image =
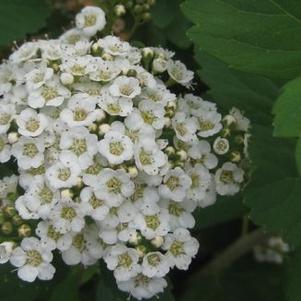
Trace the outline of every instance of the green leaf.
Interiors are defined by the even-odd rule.
[[[301,2],[298,0],[239,0],[186,0],[182,6],[183,11],[188,18],[195,24],[188,32],[188,36],[198,47],[215,56],[223,61],[232,68],[276,78],[289,79],[293,78],[300,74],[301,70]]]
[[[300,176],[301,174],[301,140],[299,137],[296,147],[296,154],[295,152],[296,158],[296,160],[297,168]]]
[[[196,59],[201,67],[199,74],[201,78],[209,87],[208,95],[214,99],[214,101],[218,103],[221,108],[227,111],[234,106],[244,111],[247,116],[251,119],[252,123],[267,124],[271,123],[271,117],[270,110],[274,101],[278,94],[278,87],[270,80],[264,77],[243,72],[230,68],[224,63],[203,51],[196,51]]]
[[[300,287],[301,279],[301,250],[299,249],[294,252],[293,256],[289,259],[289,262],[287,272],[287,297],[288,301],[299,301],[300,299],[300,295],[301,291]]]
[[[230,268],[219,275],[203,275],[200,273],[192,274],[190,280],[186,286],[186,291],[179,301],[193,301],[197,300],[204,301],[265,301],[269,300],[280,301],[284,301],[284,290],[283,277],[284,273],[281,267],[273,265],[258,263],[252,260],[252,258],[244,258],[236,263]]]
[[[275,115],[275,128],[274,132],[276,136],[283,137],[295,137],[300,136],[301,132],[301,77],[299,77],[289,82],[283,87],[281,95],[278,98],[273,111]]]
[[[50,301],[79,301],[79,295],[78,286],[80,278],[79,273],[79,268],[74,268],[69,271],[69,272],[57,285],[53,287],[51,296]]]
[[[193,230],[198,230],[222,223],[241,217],[248,212],[247,208],[243,204],[241,195],[237,195],[237,196],[229,198],[230,197],[223,197],[219,198],[215,204],[211,206],[204,208],[199,208],[194,212],[194,216],[196,221],[196,224]]]
[[[45,25],[46,19],[50,13],[50,9],[45,0],[2,0],[0,3],[0,45],[5,45],[17,39],[23,38],[28,34],[37,32],[41,28]]]

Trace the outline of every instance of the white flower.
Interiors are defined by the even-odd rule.
[[[216,190],[218,194],[223,195],[233,195],[239,191],[240,189],[240,185],[243,181],[244,177],[244,173],[243,170],[236,165],[230,162],[227,162],[222,165],[222,167],[217,170],[215,174]]]
[[[52,68],[48,68],[47,66],[39,65],[37,67],[25,75],[26,82],[26,86],[28,90],[35,90],[39,88],[48,80],[52,77],[54,73]]]
[[[88,74],[95,71],[96,67],[94,63],[94,59],[91,55],[88,55],[84,56],[69,56],[65,58],[61,66],[60,65],[61,71],[66,72],[78,77],[87,75]]]
[[[24,238],[21,243],[20,247],[16,247],[13,251],[10,260],[11,264],[18,268],[18,277],[24,281],[33,282],[37,278],[44,280],[48,280],[52,279],[55,272],[55,269],[50,263],[53,257],[52,253],[47,249],[43,247],[38,239],[33,237],[28,238]]]
[[[152,101],[148,100],[142,100],[138,105],[138,109],[134,109],[134,111],[127,117],[127,121],[125,122],[131,123],[135,123],[137,126],[142,127],[147,126],[145,125],[151,126],[155,129],[158,130],[163,128],[165,123],[164,118],[165,112],[164,108],[160,103],[156,103]]]
[[[171,170],[164,176],[162,185],[159,186],[159,194],[164,198],[171,199],[177,202],[181,202],[186,196],[188,190],[192,184],[192,180],[191,179],[181,168],[177,167],[175,169]]]
[[[105,61],[100,58],[96,58],[95,61],[96,65],[96,69],[94,72],[90,73],[89,78],[94,81],[101,82],[109,82],[118,76],[121,71],[120,67],[113,61]]]
[[[191,179],[191,186],[187,194],[187,197],[197,202],[199,202],[205,198],[207,190],[208,190],[212,180],[211,174],[207,168],[200,164],[196,164],[193,168],[188,169],[188,174]]]
[[[32,59],[36,54],[39,47],[37,42],[29,42],[25,43],[16,51],[11,54],[9,58],[13,63],[21,63],[28,60]]]
[[[1,96],[11,91],[13,85],[11,82],[14,78],[14,71],[11,66],[10,64],[3,63],[0,67],[0,94]]]
[[[81,170],[79,166],[75,164],[70,166],[68,166],[59,161],[46,170],[46,177],[52,187],[57,189],[60,188],[68,188],[74,186],[78,183]]]
[[[11,123],[12,119],[13,120],[15,112],[15,106],[11,104],[7,103],[0,103],[0,134],[3,134],[7,132],[10,127]]]
[[[66,232],[72,231],[78,233],[84,228],[85,224],[84,215],[84,211],[81,204],[75,202],[69,198],[65,198],[60,201],[53,209],[50,214],[49,217],[53,225],[55,230],[63,234],[68,233]]]
[[[87,40],[88,40],[88,37],[84,35],[82,30],[76,28],[72,28],[60,36],[59,40],[62,44],[66,44],[75,45],[78,41]]]
[[[157,175],[159,172],[161,167],[163,167],[167,162],[167,156],[160,150],[158,146],[153,140],[149,139],[143,139],[136,147],[134,153],[136,165],[137,165],[138,169],[142,170],[146,173],[150,175]]]
[[[165,236],[168,232],[170,230],[169,223],[169,214],[167,210],[165,209],[160,209],[162,210],[158,213],[150,215],[138,214],[137,215],[132,223],[134,227],[135,227],[142,232],[140,233],[147,239],[152,239],[156,237],[157,236]]]
[[[191,237],[189,231],[183,228],[178,228],[171,234],[166,235],[164,244],[162,248],[167,251],[166,255],[168,259],[170,266],[172,267],[176,266],[179,269],[183,270],[187,270],[190,264],[192,259],[197,253],[199,247],[199,243],[196,239]]]
[[[225,138],[219,137],[217,137],[214,142],[213,144],[213,148],[216,154],[220,155],[224,155],[225,154],[229,151],[230,147],[229,141]]]
[[[24,195],[24,202],[29,211],[36,213],[39,217],[43,218],[47,218],[49,214],[52,209],[60,200],[60,195],[59,191],[54,189],[50,187],[42,176],[40,176],[35,178],[32,182]]]
[[[110,115],[116,116],[117,115],[124,117],[129,115],[132,112],[133,108],[133,103],[131,99],[130,98],[120,97],[115,97],[110,94],[107,88],[103,88],[100,95],[99,106],[102,109]]]
[[[208,137],[212,136],[217,133],[222,129],[221,118],[221,114],[215,111],[199,111],[197,118],[198,118],[198,135],[201,137]]]
[[[211,151],[211,147],[209,143],[207,141],[203,140],[197,140],[192,144],[188,150],[188,155],[199,163],[204,165],[207,169],[212,169],[216,167],[218,163],[218,159],[217,158],[214,154],[209,151]]]
[[[10,176],[6,177],[5,177],[0,180],[0,197],[1,199],[5,199],[8,195],[8,194],[16,191],[17,186],[19,178],[15,175]]]
[[[109,88],[110,93],[114,96],[119,97],[123,97],[132,99],[133,98],[141,93],[141,89],[139,83],[139,82],[136,78],[132,77],[122,76],[120,76],[115,79],[114,80],[112,84]]]
[[[114,275],[117,281],[126,281],[137,275],[140,271],[140,265],[138,264],[139,256],[138,251],[132,248],[128,248],[121,244],[117,244],[114,246],[109,248],[106,255],[105,255],[104,259],[107,265],[108,269],[114,271]]]
[[[169,271],[170,267],[166,257],[162,253],[158,252],[150,252],[144,256],[142,264],[142,274],[150,278],[155,277],[164,277]]]
[[[68,103],[67,108],[63,109],[60,115],[62,121],[64,121],[69,127],[84,126],[88,126],[94,122],[97,118],[97,114],[95,110],[96,104],[94,100],[87,94],[83,93],[79,93],[72,96]]]
[[[101,31],[104,27],[106,23],[105,15],[104,11],[100,8],[98,7],[86,6],[86,7],[82,9],[80,13],[76,15],[76,24],[77,28],[81,29],[85,35],[89,37],[94,35],[98,32],[96,31]]]
[[[95,189],[102,191],[102,197],[111,207],[115,206],[119,206],[125,199],[131,196],[134,191],[134,185],[129,176],[124,171],[120,169],[116,170],[108,169],[110,168],[104,168],[99,174],[97,185]]]
[[[129,52],[130,48],[130,46],[128,42],[122,41],[117,37],[113,36],[107,36],[102,39],[98,40],[97,44],[104,50],[104,52],[109,54],[113,56],[124,56]]]
[[[3,264],[8,262],[9,261],[13,250],[14,244],[13,242],[2,242],[4,243],[0,243],[0,264]]]
[[[4,163],[10,160],[12,154],[11,151],[11,147],[8,143],[8,139],[6,135],[0,135],[0,162],[3,163]]]
[[[86,214],[90,216],[95,220],[100,221],[104,219],[107,215],[109,212],[109,207],[106,203],[105,201],[100,198],[97,197],[96,194],[91,187],[85,187],[85,188],[81,190],[80,197],[82,204],[83,209],[85,210]],[[103,195],[101,189],[97,195]]]
[[[93,162],[93,158],[97,151],[97,136],[89,133],[87,129],[83,127],[74,127],[69,131],[63,132],[60,139],[60,149],[62,150],[59,157],[63,164],[67,166],[71,166],[77,164],[79,165],[81,169],[85,169],[89,167]]]
[[[64,100],[69,98],[71,95],[70,91],[66,88],[60,84],[58,78],[54,77],[53,79],[48,81],[39,88],[34,90],[35,91],[31,91],[28,97],[28,104],[33,108],[42,108],[45,106],[53,106],[57,107],[61,105],[64,101]]]
[[[244,116],[243,116],[242,112],[238,109],[234,107],[230,110],[229,114],[233,116],[235,118],[236,122],[236,129],[241,131],[246,132],[249,130],[250,126],[250,120]]]
[[[154,277],[155,278],[150,278],[142,274],[138,274],[137,276],[127,281],[117,281],[117,285],[119,289],[125,292],[129,292],[131,296],[139,300],[152,298],[153,296],[157,296],[158,293],[162,293],[167,286],[167,282],[164,278],[160,278]]]
[[[35,110],[28,108],[24,110],[20,113],[20,114],[16,116],[16,120],[18,127],[18,131],[21,135],[34,137],[38,136],[45,130],[48,125],[48,121],[47,117],[43,114],[41,113],[37,113]]]
[[[35,168],[39,167],[43,162],[44,160],[44,153],[45,147],[44,142],[42,139],[38,138],[24,137],[20,137],[17,143],[14,144],[12,148],[12,155],[18,160],[18,164],[21,168],[26,169],[28,169],[32,167]]]
[[[161,104],[164,106],[168,104],[168,102],[174,101],[176,99],[176,95],[172,93],[162,84],[158,83],[155,88],[146,87],[142,89],[142,93],[139,96],[139,98],[144,99],[150,100]]]
[[[71,246],[66,250],[62,251],[62,258],[65,263],[69,265],[75,265],[81,263],[85,266],[94,264],[102,257],[103,253],[103,248],[100,242],[97,231],[96,227],[92,226],[87,227],[80,233],[76,233],[73,237]]]
[[[122,162],[130,160],[133,156],[133,144],[130,138],[125,135],[123,135],[118,132],[113,131],[109,131],[109,132],[105,134],[104,139],[99,142],[98,144],[99,152],[108,160],[110,164],[121,164]]]
[[[192,71],[188,70],[187,69],[185,65],[179,61],[177,61],[169,60],[167,63],[167,71],[170,77],[176,82],[180,84],[185,86],[189,84],[192,80],[194,76],[194,74]]]
[[[195,220],[192,214],[191,213],[195,210],[196,206],[195,202],[191,200],[185,200],[181,202],[176,202],[169,200],[161,200],[160,202],[160,206],[161,208],[165,208],[168,210],[169,214],[169,223],[171,230],[174,230],[180,227],[185,228],[193,228],[195,224]]]
[[[197,139],[196,132],[198,128],[198,126],[197,119],[193,117],[187,117],[185,113],[181,112],[177,112],[173,119],[172,120],[172,124],[173,128],[175,131],[178,139],[185,142],[190,142],[190,143],[196,140]]]
[[[66,250],[71,246],[72,242],[72,237],[71,233],[67,233],[63,234],[56,230],[52,224],[48,222],[44,221],[41,221],[37,226],[36,231],[35,231],[37,236],[39,236],[41,243],[46,249],[51,250],[57,249],[61,251],[65,251]]]

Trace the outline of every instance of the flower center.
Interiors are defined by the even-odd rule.
[[[38,195],[40,199],[41,201],[42,199],[42,203],[51,203],[53,199],[53,192],[46,186],[44,186],[40,191]]]
[[[30,175],[34,176],[38,175],[42,175],[45,174],[45,166],[43,165],[40,166],[36,168],[32,168],[28,170],[30,171],[28,171]]]
[[[41,94],[46,101],[49,101],[57,97],[58,95],[58,94],[55,88],[47,86],[46,85],[43,89],[42,93]]]
[[[66,219],[64,220],[72,221],[77,215],[75,209],[71,207],[63,207],[61,213],[61,218]]]
[[[32,266],[37,267],[43,262],[42,256],[41,255],[38,251],[34,250],[30,250],[26,252],[27,260],[26,258],[26,263]]]
[[[146,276],[142,274],[139,274],[139,275],[135,277],[134,281],[135,285],[135,287],[143,286],[147,286],[150,281],[150,280],[151,279]]]
[[[69,168],[61,168],[60,170],[59,168],[58,177],[61,181],[66,181],[70,178],[71,174],[71,172]]]
[[[207,120],[199,120],[199,125],[200,131],[206,131],[210,130],[214,128],[214,124],[211,121]]]
[[[87,150],[86,140],[84,139],[75,139],[74,138],[73,143],[70,149],[70,150],[78,156],[78,157],[86,152]]]
[[[70,69],[71,73],[76,76],[82,76],[86,74],[86,67],[78,64],[73,65]]]
[[[148,153],[143,149],[142,148],[139,154],[139,159],[142,165],[148,165],[152,164],[153,161],[151,155]]]
[[[157,266],[161,261],[160,256],[157,254],[152,254],[148,256],[147,259],[148,263],[153,266]]]
[[[98,172],[100,172],[102,168],[101,164],[100,164],[97,162],[95,162],[95,163],[87,168],[85,172],[88,174],[92,175],[96,175],[100,173]]]
[[[108,191],[112,193],[117,194],[121,193],[121,189],[122,185],[121,181],[117,178],[116,177],[112,177],[111,179],[106,182],[106,185],[108,189]]]
[[[186,133],[187,135],[187,128],[186,128],[184,123],[178,123],[175,128],[176,130],[180,135],[181,136],[185,136]]]
[[[184,249],[184,243],[180,241],[175,240],[172,244],[170,248],[170,253],[171,251],[172,255],[176,257],[177,256],[185,254]]]
[[[85,240],[83,235],[82,234],[78,234],[74,236],[72,243],[72,245],[78,249],[79,250],[83,250],[83,249],[85,245]]]
[[[172,176],[170,176],[166,182],[167,183],[165,183],[168,188],[172,191],[173,191],[178,187],[180,182],[178,177]]]
[[[84,109],[80,108],[76,108],[74,111],[73,116],[74,121],[84,121],[87,117],[88,114],[87,113]]]
[[[200,176],[197,174],[193,173],[191,176],[191,182],[192,180],[191,188],[193,189],[198,187],[199,185],[200,180]]]
[[[26,123],[26,129],[31,132],[34,132],[39,129],[40,125],[40,122],[37,120],[33,118],[29,119]]]
[[[228,183],[232,183],[234,179],[233,176],[233,172],[228,170],[223,170],[220,176],[220,180],[225,183],[228,184]]]
[[[107,108],[108,113],[115,114],[116,114],[120,113],[121,109],[120,105],[117,103],[112,103],[108,105]]]
[[[145,123],[149,124],[151,125],[156,119],[156,118],[153,113],[154,112],[149,111],[145,111],[140,113],[142,114],[141,115]]]
[[[129,85],[122,85],[120,88],[120,93],[125,96],[130,96],[133,92],[134,91],[133,87],[132,87]]]
[[[157,215],[147,215],[149,216],[145,216],[145,220],[147,227],[153,230],[156,230],[160,225],[160,221]]]
[[[6,113],[2,113],[1,115],[0,113],[0,125],[5,125],[10,121],[11,117],[11,115]]]
[[[109,144],[110,153],[114,155],[119,156],[124,152],[124,148],[122,143],[119,141],[114,141]]]
[[[126,268],[128,268],[132,265],[132,261],[133,262],[131,257],[130,257],[128,253],[125,253],[118,256],[118,266]]]
[[[97,197],[93,194],[89,201],[89,204],[93,207],[91,208],[95,209],[99,207],[103,206],[104,202],[105,201],[99,200],[101,199],[95,198]]]
[[[47,234],[47,238],[48,236],[49,238],[55,240],[53,241],[58,241],[58,239],[62,237],[62,234],[56,231],[52,225],[51,224],[48,228]]]
[[[97,20],[96,16],[92,14],[93,15],[88,15],[84,17],[85,21],[85,27],[90,27],[95,25]]]
[[[23,149],[23,155],[31,158],[34,158],[38,153],[39,152],[37,146],[33,143],[26,143],[28,144],[24,144]]]
[[[180,205],[174,202],[172,202],[171,204],[170,202],[168,209],[170,214],[178,217],[185,211]]]

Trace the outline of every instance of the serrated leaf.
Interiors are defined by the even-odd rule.
[[[242,72],[228,67],[226,64],[203,51],[196,51],[196,59],[201,67],[199,74],[201,78],[209,87],[208,95],[212,97],[214,101],[218,103],[220,107],[227,111],[234,106],[244,111],[247,116],[251,118],[252,123],[269,124],[271,121],[270,109],[278,94],[278,86],[270,80],[262,76]]]
[[[288,79],[294,78],[301,73],[301,2],[298,0],[246,0],[242,1],[234,0],[186,0],[182,6],[183,11],[188,18],[195,24],[188,32],[189,38],[200,48],[222,60],[229,66],[243,71],[260,74],[270,77]]]
[[[237,196],[229,198],[230,197],[223,197],[219,198],[215,204],[211,206],[204,208],[199,208],[194,212],[194,216],[196,221],[196,224],[193,230],[198,230],[222,223],[241,217],[248,212],[247,208],[243,204],[241,195],[237,195]]]
[[[244,258],[236,263],[230,268],[219,275],[202,275],[201,272],[191,275],[191,281],[186,284],[187,288],[183,296],[181,296],[180,301],[193,301],[197,300],[204,301],[265,301],[270,300],[279,301],[283,301],[284,299],[283,269],[278,266],[267,264],[257,263],[252,260],[252,258]]]
[[[283,137],[295,137],[300,136],[301,132],[301,76],[289,82],[283,87],[281,95],[278,98],[273,111],[275,115],[275,128],[274,132],[276,136]]]
[[[0,3],[0,45],[5,45],[15,40],[23,38],[28,34],[37,32],[41,28],[45,25],[46,18],[50,15],[50,8],[45,0],[2,0]]]

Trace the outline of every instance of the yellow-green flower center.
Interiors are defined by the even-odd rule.
[[[157,254],[152,254],[148,256],[147,255],[147,260],[149,264],[153,266],[157,266],[161,261],[160,256]]]
[[[57,90],[53,87],[45,86],[45,88],[44,86],[41,94],[46,101],[49,101],[57,97],[58,95],[58,94]]]
[[[61,181],[66,181],[70,178],[71,174],[71,172],[69,168],[61,168],[60,170],[59,168],[58,177]]]
[[[89,204],[93,207],[91,208],[95,209],[99,207],[103,206],[104,202],[104,201],[97,198],[95,198],[97,197],[93,194],[89,201]]]
[[[87,113],[84,109],[80,108],[76,108],[73,113],[73,117],[74,121],[84,121],[87,117],[88,114]]]
[[[91,15],[87,15],[84,17],[85,21],[85,27],[90,27],[95,25],[97,20],[96,16],[92,14]]]
[[[156,215],[148,215],[146,216],[145,217],[145,222],[148,228],[153,229],[151,230],[156,230],[160,225],[160,221],[158,216]]]
[[[170,176],[166,182],[166,184],[165,182],[166,186],[171,190],[169,191],[174,191],[179,185],[180,183],[179,178],[174,176]]]
[[[32,118],[27,121],[25,126],[28,131],[33,132],[37,131],[38,130],[40,126],[40,122],[36,119]]]
[[[38,267],[43,261],[41,254],[37,251],[35,250],[30,250],[26,252],[26,256],[27,256],[26,260],[26,264],[28,264],[35,267]]]
[[[220,180],[225,183],[227,184],[228,183],[232,183],[234,179],[233,176],[233,172],[228,170],[223,170],[220,176]]]
[[[106,182],[106,185],[109,192],[116,194],[120,194],[121,192],[122,183],[118,178],[114,177],[111,178],[111,179]]]
[[[53,192],[46,186],[45,186],[40,190],[38,195],[40,199],[42,202],[43,203],[51,203],[53,199]]]
[[[64,220],[72,221],[77,215],[75,209],[71,207],[66,207],[68,206],[64,207],[63,207],[61,211],[61,218],[66,219]]]
[[[141,149],[139,153],[139,159],[142,165],[151,165],[153,161],[152,158],[152,156],[143,149]]]
[[[75,139],[74,138],[73,143],[70,149],[74,154],[79,157],[87,151],[87,147],[86,140],[84,139]]]
[[[1,115],[0,113],[0,125],[7,125],[5,124],[9,123],[10,119],[11,119],[11,115],[6,113],[2,113]]]
[[[33,158],[37,155],[39,151],[37,147],[34,143],[26,143],[25,145],[24,143],[23,150],[23,155],[28,157]]]
[[[123,144],[119,141],[114,141],[109,144],[110,153],[114,155],[119,156],[124,152],[124,148]]]
[[[131,257],[130,257],[128,253],[125,253],[118,256],[118,266],[126,268],[128,268],[132,265],[132,261],[133,262]]]
[[[173,256],[177,257],[177,256],[185,254],[184,249],[184,243],[180,241],[175,240],[172,244],[170,248],[170,252],[171,252]]]

